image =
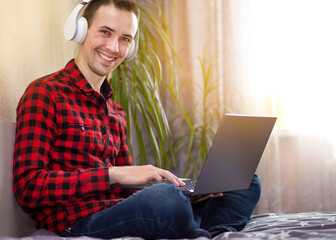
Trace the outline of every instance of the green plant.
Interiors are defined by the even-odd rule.
[[[191,116],[190,121],[194,123],[192,127],[188,129],[183,137],[189,139],[188,144],[188,153],[186,165],[183,176],[197,178],[200,168],[204,163],[216,132],[219,122],[222,116],[223,108],[223,104],[218,104],[217,99],[211,96],[218,96],[217,90],[220,87],[218,83],[218,78],[213,76],[213,69],[215,58],[208,61],[206,54],[206,50],[204,48],[204,53],[202,58],[198,57],[202,72],[202,80],[201,84],[195,83],[195,87],[193,91],[199,101],[195,103]]]
[[[210,93],[216,90],[217,86],[213,84],[213,78],[211,74],[214,60],[207,62],[205,55],[199,59],[203,74],[203,85],[195,88],[195,92],[200,95],[202,100],[194,106],[192,113],[186,113],[182,106],[178,97],[177,69],[184,71],[172,44],[167,22],[164,12],[158,1],[154,0],[142,1],[140,8],[141,12],[139,49],[136,59],[129,63],[123,63],[108,77],[114,90],[114,100],[125,108],[128,118],[128,138],[131,155],[137,164],[155,163],[159,167],[171,170],[175,168],[175,158],[186,151],[186,161],[183,176],[197,176],[199,167],[204,161],[211,143],[218,118],[219,112],[210,101]],[[167,110],[163,103],[163,98],[168,98],[174,109],[172,116],[167,117]],[[182,125],[177,132],[169,127],[177,123]],[[201,123],[196,122],[200,115]],[[154,163],[150,156],[156,157]],[[132,142],[134,138],[136,142]]]
[[[169,123],[161,100],[162,87],[172,86],[174,83],[166,84],[163,79],[163,71],[161,59],[168,59],[172,60],[176,56],[173,49],[168,30],[167,32],[165,17],[161,8],[157,1],[143,1],[140,7],[141,13],[139,50],[136,59],[130,63],[124,63],[114,71],[110,77],[110,81],[112,86],[115,91],[114,100],[124,107],[128,117],[128,133],[129,147],[133,146],[131,134],[133,132],[137,141],[137,153],[136,157],[134,149],[130,149],[134,159],[138,159],[139,164],[146,164],[150,162],[149,158],[153,153],[155,157],[155,162],[157,166],[170,169],[174,163],[174,156],[172,146]],[[169,71],[170,76],[173,76],[173,61],[166,61],[166,67]]]

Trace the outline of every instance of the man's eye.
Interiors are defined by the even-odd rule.
[[[122,38],[123,41],[127,42],[131,42],[131,39],[127,38]]]
[[[109,35],[109,32],[105,30],[100,31],[105,35]]]

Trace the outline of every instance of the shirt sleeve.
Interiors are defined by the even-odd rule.
[[[84,169],[79,169],[72,172],[68,172],[60,170],[50,170],[49,167],[53,150],[53,145],[57,130],[57,110],[51,87],[46,83],[42,81],[36,81],[27,88],[25,93],[20,100],[17,109],[17,121],[13,168],[13,176],[14,192],[18,202],[24,210],[28,212],[32,209],[41,206],[48,206],[64,204],[70,201],[76,201],[76,199],[90,196],[92,194],[109,191],[110,189],[108,171],[107,167]]]

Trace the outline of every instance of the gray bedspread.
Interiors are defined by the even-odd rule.
[[[309,213],[283,214],[272,214],[254,215],[243,231],[239,232],[227,232],[220,235],[215,238],[216,240],[225,239],[281,239],[285,238],[296,239],[336,239],[336,213],[331,213],[311,212]],[[18,239],[23,240],[58,240],[65,239],[45,230],[38,230],[32,236],[21,238],[17,238],[1,237],[0,240],[14,240]],[[67,240],[93,240],[93,238],[85,237],[81,237],[77,238],[67,238]],[[141,240],[141,238],[129,237],[123,237],[122,240]],[[198,240],[204,240],[204,238],[198,238]]]
[[[311,212],[309,213],[283,214],[271,214],[257,215],[253,216],[248,224],[242,232],[228,232],[216,237],[215,239],[259,239],[280,239],[284,238],[297,239],[336,239],[336,213],[325,213]]]

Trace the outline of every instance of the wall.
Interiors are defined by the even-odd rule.
[[[63,67],[69,60],[75,56],[76,45],[65,40],[63,36],[63,27],[67,17],[75,5],[81,2],[76,0],[0,0],[0,120],[9,121],[15,121],[16,116],[15,109],[20,98],[29,83],[35,79],[42,76],[56,71]]]

